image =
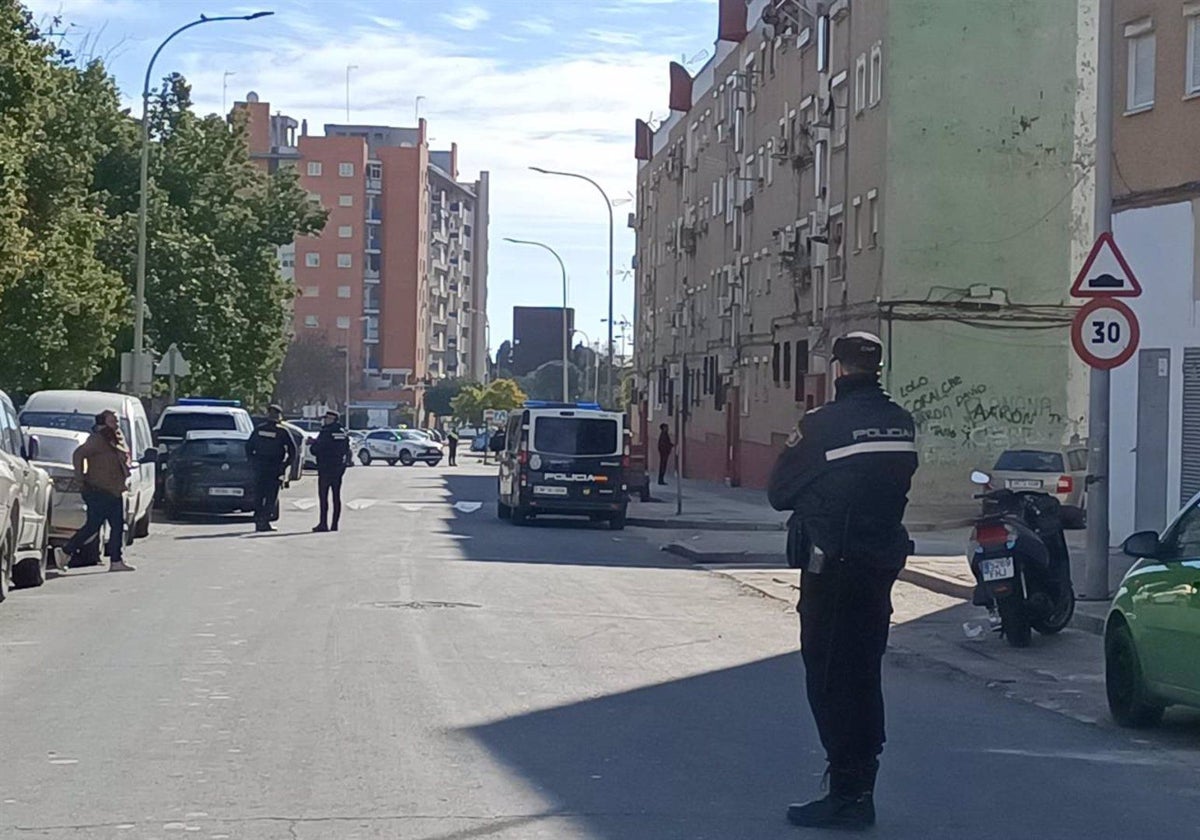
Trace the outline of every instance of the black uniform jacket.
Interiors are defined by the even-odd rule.
[[[315,458],[318,472],[324,474],[336,474],[344,471],[350,457],[350,447],[348,434],[339,422],[327,425],[323,425],[315,442],[311,444],[310,450]]]
[[[260,477],[283,476],[296,454],[295,444],[290,433],[277,423],[267,421],[257,426],[249,438],[246,445],[249,457]]]
[[[810,548],[814,546],[832,560],[843,560],[882,568],[901,569],[910,551],[910,542],[902,521],[918,459],[912,415],[892,401],[875,376],[855,375],[837,379],[835,401],[805,414],[772,470],[768,488],[769,501],[775,509],[795,511],[789,523],[788,547],[803,568],[810,568]]]

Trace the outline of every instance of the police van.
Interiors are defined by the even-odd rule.
[[[626,472],[630,461],[623,413],[602,410],[596,403],[559,403],[530,401],[520,410],[511,412],[499,451],[499,517],[520,524],[538,515],[563,515],[586,516],[595,521],[606,521],[612,529],[619,530],[625,527],[628,499]]]

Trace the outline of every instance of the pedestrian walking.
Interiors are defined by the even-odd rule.
[[[267,420],[256,427],[247,442],[247,452],[256,474],[255,491],[255,532],[275,531],[275,527],[271,524],[277,507],[280,488],[284,476],[296,455],[296,447],[290,433],[279,425],[284,413],[278,405],[270,405]]]
[[[889,630],[892,587],[912,548],[902,521],[917,460],[913,417],[885,393],[879,380],[884,348],[878,336],[854,331],[835,341],[832,356],[837,366],[835,401],[806,414],[793,432],[769,479],[768,496],[773,508],[795,512],[789,521],[788,544],[792,562],[802,568],[798,608],[808,701],[827,757],[829,788],[825,798],[788,808],[788,821],[803,827],[861,829],[875,824],[873,792],[885,738],[881,667]]]
[[[81,495],[86,505],[86,518],[84,526],[75,533],[62,549],[67,560],[93,539],[98,539],[102,527],[107,524],[109,529],[108,550],[111,571],[133,571],[134,567],[124,562],[123,557],[125,517],[124,498],[130,473],[130,454],[122,435],[116,413],[107,409],[96,416],[93,429],[86,441],[75,449],[72,457],[75,475],[82,487]],[[60,562],[60,568],[66,568],[68,562]]]
[[[668,467],[670,457],[675,445],[671,438],[668,425],[663,422],[660,426],[660,434],[657,442],[659,457],[658,485],[667,485],[665,478]]]
[[[451,426],[447,432],[448,462],[449,466],[457,466],[456,455],[459,442],[459,433]]]
[[[317,532],[338,531],[341,512],[341,493],[343,478],[350,456],[349,436],[340,423],[340,415],[331,409],[325,413],[322,428],[310,449],[316,461],[318,476],[319,510],[319,523],[312,531]],[[329,518],[330,496],[332,496],[332,519]]]

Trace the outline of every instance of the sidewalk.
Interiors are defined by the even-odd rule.
[[[787,567],[784,555],[786,536],[780,532],[731,532],[717,533],[680,526],[677,531],[662,534],[662,550],[714,570],[736,570],[750,574],[750,579],[741,581],[751,586],[755,576],[772,580],[785,578],[789,589],[794,583],[793,572]],[[901,573],[900,579],[929,591],[969,604],[975,584],[964,551],[969,534],[968,527],[913,534],[917,550]],[[1095,634],[1101,634],[1108,607],[1108,601],[1077,601],[1073,627]],[[1078,588],[1085,575],[1084,532],[1068,532],[1068,544],[1072,554],[1072,574]],[[1110,591],[1115,591],[1122,577],[1134,561],[1116,549],[1110,553]],[[778,586],[755,587],[766,593],[778,598]],[[987,618],[983,609],[978,608],[980,618]]]
[[[667,486],[655,485],[651,487],[654,499],[648,503],[632,500],[629,509],[628,524],[636,527],[722,531],[783,531],[789,515],[772,510],[764,490],[749,488],[731,488],[722,484],[694,479],[683,479],[681,483],[682,495],[682,515],[676,515],[678,485],[674,479]],[[961,504],[940,506],[910,505],[905,522],[912,533],[941,530],[967,525],[973,521],[978,504],[972,501]]]

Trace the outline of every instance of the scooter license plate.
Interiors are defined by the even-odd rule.
[[[1015,574],[1014,560],[1010,557],[987,559],[980,561],[980,568],[981,576],[984,582],[989,582],[1013,578]]]

